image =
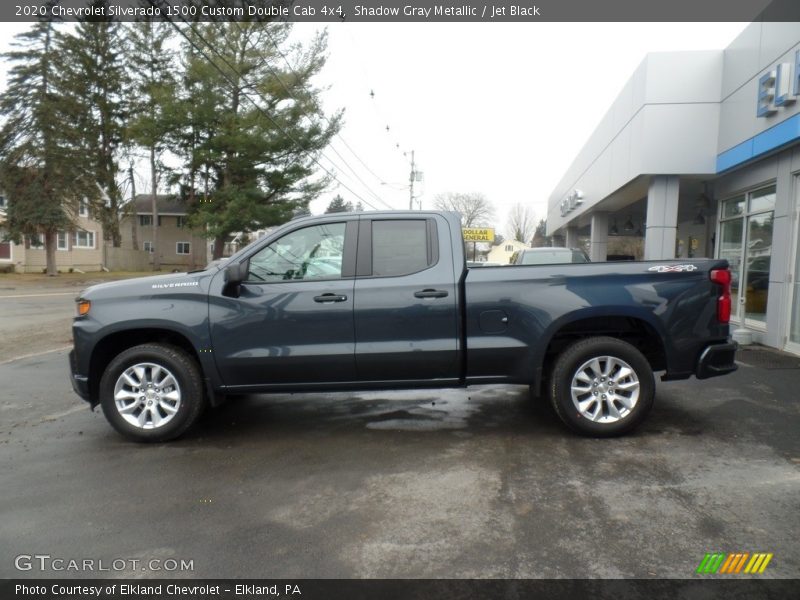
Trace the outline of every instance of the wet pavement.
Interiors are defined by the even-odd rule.
[[[92,414],[70,390],[64,351],[0,365],[0,577],[70,576],[169,577],[399,578],[691,577],[706,552],[770,552],[775,555],[762,577],[800,577],[800,400],[800,368],[743,366],[736,374],[712,380],[658,383],[655,408],[641,429],[625,438],[604,440],[578,438],[564,429],[544,404],[530,401],[524,386],[485,386],[463,390],[250,396],[207,412],[199,426],[177,442],[155,445],[128,443],[109,427],[99,411]],[[104,572],[17,571],[14,557],[39,553],[66,559],[126,560],[125,567]],[[130,560],[193,560],[193,570],[156,572]]]

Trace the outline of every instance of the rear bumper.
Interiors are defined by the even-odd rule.
[[[735,355],[738,345],[735,341],[730,343],[714,344],[705,348],[701,354],[696,367],[695,373],[696,379],[704,379],[727,374],[736,370]]]
[[[88,376],[79,374],[77,371],[77,360],[74,348],[69,354],[70,378],[73,389],[82,399],[88,402],[91,402],[89,387]]]

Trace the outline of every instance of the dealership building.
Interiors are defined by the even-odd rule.
[[[733,328],[747,328],[756,342],[800,354],[800,59],[800,23],[753,22],[725,50],[659,53],[647,54],[548,199],[547,234],[561,236],[567,246],[578,246],[579,235],[589,237],[591,260],[606,260],[610,235],[643,236],[645,259],[718,257],[728,259],[732,270]]]

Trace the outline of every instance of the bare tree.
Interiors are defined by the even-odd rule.
[[[535,220],[533,211],[530,207],[517,203],[512,208],[508,217],[508,225],[509,233],[514,240],[527,244],[530,242],[536,228]]]
[[[434,199],[434,205],[436,209],[446,211],[454,211],[460,213],[462,227],[469,227],[486,226],[490,224],[494,215],[494,209],[492,205],[484,195],[480,193],[458,193],[449,192],[438,194]]]

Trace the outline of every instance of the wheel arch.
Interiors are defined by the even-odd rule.
[[[100,403],[99,392],[100,382],[103,373],[112,360],[122,352],[135,346],[148,343],[156,343],[178,347],[194,359],[205,379],[204,383],[207,392],[211,392],[211,387],[199,354],[195,346],[185,334],[171,329],[160,327],[148,327],[144,328],[125,329],[112,332],[105,336],[94,346],[89,363],[89,384],[90,400],[92,407]],[[214,398],[210,393],[209,398]]]
[[[558,355],[567,347],[576,341],[590,337],[606,336],[623,340],[634,346],[645,356],[653,371],[667,370],[667,351],[664,340],[664,335],[659,323],[649,314],[617,312],[597,312],[590,309],[570,314],[553,323],[543,338],[543,351],[540,356],[538,372],[534,385],[536,394],[540,393]]]

